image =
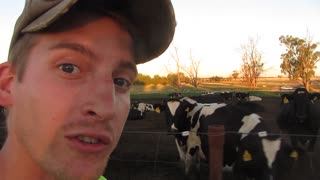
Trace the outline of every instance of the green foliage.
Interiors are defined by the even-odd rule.
[[[154,75],[154,77],[152,78],[148,75],[144,75],[139,73],[135,82],[134,81],[134,85],[141,85],[156,84],[160,84],[164,85],[168,84],[167,78],[166,77],[162,77],[158,75]]]
[[[142,85],[149,84],[151,81],[151,77],[148,75],[144,75],[140,73],[139,73],[135,82],[134,81],[134,85]]]
[[[223,81],[224,78],[219,76],[213,76],[209,78],[209,82],[218,82]]]
[[[310,85],[310,79],[315,76],[316,63],[320,60],[320,51],[315,51],[317,47],[317,44],[311,42],[311,40],[301,39],[300,38],[287,35],[288,36],[280,36],[279,40],[286,48],[286,53],[281,54],[282,63],[280,66],[282,73],[286,75],[291,79],[297,79],[301,78],[303,84],[308,90]]]
[[[178,82],[178,78],[177,74],[171,73],[170,72],[167,76],[167,78],[168,84],[174,87],[178,87],[179,86]]]
[[[231,75],[231,77],[235,80],[239,77],[240,73],[236,70],[234,70]]]
[[[166,77],[161,76],[157,75],[153,75],[155,76],[152,78],[152,84],[159,84],[166,85],[168,83]]]
[[[169,73],[167,76],[167,80],[168,84],[176,88],[181,88],[179,83],[178,82],[178,77],[177,73]],[[190,82],[190,79],[186,76],[185,75],[185,74],[180,72],[179,74],[180,76],[180,81],[181,83],[185,83],[186,84]]]

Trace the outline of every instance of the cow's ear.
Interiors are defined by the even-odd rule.
[[[156,107],[154,111],[157,113],[161,113],[161,111],[160,107],[157,107],[157,109]]]
[[[252,160],[252,156],[250,152],[247,150],[246,149],[243,153],[242,157],[244,162],[247,162]]]
[[[286,97],[283,98],[283,103],[285,104],[289,103],[289,99]]]
[[[289,156],[291,157],[289,158],[298,159],[299,155],[299,154],[296,150],[292,150]]]
[[[5,107],[10,105],[12,104],[12,100],[11,85],[13,81],[14,77],[14,75],[11,70],[11,66],[9,62],[5,62],[1,64],[0,65],[0,105]]]

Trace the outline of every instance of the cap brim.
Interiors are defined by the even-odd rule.
[[[138,32],[135,40],[138,40],[140,46],[137,51],[136,64],[144,63],[161,55],[169,46],[174,36],[176,23],[174,11],[170,0],[118,0],[120,10],[126,17]],[[23,12],[17,22],[10,46],[10,50],[21,35],[25,33],[35,32],[46,28],[59,19],[64,14],[68,12],[71,7],[80,0],[66,0],[58,1],[34,0],[32,1],[28,1]]]
[[[31,23],[21,30],[21,32],[25,33],[26,32],[35,32],[44,29],[51,24],[61,16],[67,12],[78,0],[63,0],[52,8],[47,11],[43,14],[33,21]]]

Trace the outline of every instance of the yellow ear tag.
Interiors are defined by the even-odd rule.
[[[285,103],[289,103],[289,101],[286,96],[285,98],[284,96],[283,103],[287,104]]]
[[[298,156],[298,152],[294,150],[294,151],[291,152],[290,155],[291,158],[297,159],[299,155]]]
[[[252,157],[250,153],[246,150],[245,150],[243,154],[243,161],[248,162],[246,161],[251,161],[252,159]]]
[[[188,111],[190,110],[188,106],[185,110],[186,112],[190,112]]]
[[[160,111],[161,111],[159,107],[155,109],[155,112],[160,113]]]

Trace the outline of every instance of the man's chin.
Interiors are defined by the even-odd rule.
[[[80,180],[97,180],[104,173],[106,166],[107,163],[103,163],[97,162],[96,164],[82,163],[83,164],[79,163],[72,165],[72,167],[66,167],[63,169],[61,169],[60,173],[59,173],[55,175],[57,177],[54,179],[62,179],[71,180],[75,179]],[[58,172],[60,171],[55,171]]]

